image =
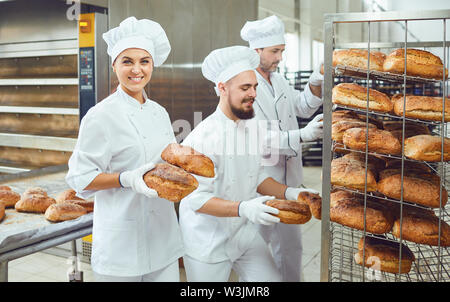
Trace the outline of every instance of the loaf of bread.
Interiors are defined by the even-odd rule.
[[[416,49],[407,49],[406,53],[407,59],[406,75],[415,76],[425,78],[430,78],[439,80],[443,80],[443,64],[441,59],[437,56],[428,51]],[[385,72],[389,72],[397,74],[404,74],[405,64],[404,49],[396,49],[387,56],[383,65],[383,69]],[[445,68],[445,78],[448,78],[448,70]]]
[[[363,69],[367,69],[368,63],[368,58],[369,54],[368,50],[362,49],[345,49],[343,50],[337,50],[333,51],[333,55],[332,62],[333,66],[340,65],[348,66]],[[370,51],[370,70],[383,71],[383,66],[386,56],[384,53],[377,51]]]
[[[20,200],[15,204],[16,211],[21,212],[41,213],[45,213],[46,209],[52,204],[56,203],[55,199],[48,196],[46,192],[42,188],[37,187],[31,188],[26,190],[22,195]]]
[[[402,218],[402,224],[401,233],[402,239],[421,244],[425,244],[434,246],[438,246],[439,236],[439,222],[441,225],[440,246],[446,247],[450,246],[450,226],[445,221],[441,220],[435,215],[433,211],[407,205],[403,205]],[[395,237],[400,238],[400,213],[396,213],[396,219],[393,226],[392,233]]]
[[[438,176],[430,173],[408,170],[404,170],[403,181],[403,200],[406,201],[434,208],[440,208],[440,182]],[[380,172],[380,178],[377,184],[377,191],[390,198],[399,199],[401,198],[401,171],[398,169],[388,169]],[[442,186],[442,207],[444,207],[448,200],[448,194],[445,188]]]
[[[423,173],[430,173],[432,172],[431,168],[427,165],[423,163],[419,162],[404,160],[403,163],[403,169],[407,171]],[[395,159],[388,159],[386,162],[386,169],[401,169],[402,165],[401,160]]]
[[[386,161],[383,158],[375,156],[368,154],[367,157],[368,166],[369,170],[373,173],[376,179],[378,179],[378,175],[381,171],[385,169],[386,165]],[[351,152],[347,154],[342,157],[360,161],[364,166],[366,158],[366,153],[355,152]]]
[[[359,128],[366,129],[366,125],[370,128],[374,128],[374,129],[378,128],[375,125],[371,124],[367,124],[365,122],[357,120],[341,120],[341,121],[333,123],[332,126],[332,139],[337,142],[342,144],[343,140],[343,135],[345,131],[351,128]]]
[[[400,248],[400,243],[381,238],[369,236],[366,236],[361,238],[358,244],[358,253],[355,254],[354,258],[356,263],[363,266],[363,258],[364,260],[364,265],[375,270],[393,273],[400,273],[404,274],[409,273],[413,262],[415,261],[415,257],[411,250],[404,244],[401,245],[401,263],[399,258]]]
[[[403,108],[405,102],[405,117],[431,121],[442,121],[443,105],[443,101],[442,97],[419,96],[411,95],[407,95],[406,100],[400,95],[392,98],[394,105],[394,113],[399,116],[403,116],[404,109]],[[447,98],[445,101],[445,122],[450,121],[450,103]]]
[[[76,194],[75,190],[71,189],[66,189],[68,190],[63,191],[57,195],[56,199],[56,203],[61,203],[65,201],[66,200],[85,200],[81,198],[76,196]]]
[[[368,151],[383,154],[397,155],[401,154],[401,145],[398,139],[390,132],[385,130],[369,128],[368,131]],[[343,135],[343,142],[345,146],[353,150],[366,151],[366,129],[356,128],[352,128],[345,131]]]
[[[367,109],[367,88],[353,83],[342,83],[335,86],[332,90],[332,102],[336,104],[363,109]],[[384,112],[391,112],[393,108],[393,104],[389,97],[385,94],[376,90],[369,88],[369,110],[373,111]]]
[[[171,143],[164,149],[161,155],[162,159],[171,164],[179,167],[190,173],[206,177],[214,177],[214,165],[211,159],[199,152],[188,146],[184,146],[176,143]]]
[[[300,192],[298,196],[297,201],[301,203],[304,203],[308,204],[311,213],[315,218],[320,220],[321,218],[322,199],[319,194],[315,194],[308,192]]]
[[[56,203],[50,205],[45,212],[45,218],[52,222],[58,222],[76,219],[81,216],[88,213],[86,209],[80,205],[69,203]]]
[[[357,196],[346,197],[344,193],[338,193],[336,192],[330,196],[330,220],[337,223],[360,230],[364,230],[364,199]],[[377,234],[382,234],[391,231],[394,220],[389,208],[383,204],[367,198],[365,212],[366,232]]]
[[[344,120],[348,120],[361,121],[358,115],[355,111],[347,110],[339,110],[332,112],[332,123],[335,123]]]
[[[364,191],[365,187],[365,163],[357,159],[349,157],[344,156],[339,158],[333,159],[331,163],[331,185],[341,186],[358,190]],[[376,191],[377,187],[376,179],[374,173],[369,169],[367,169],[367,192],[371,192]]]
[[[7,208],[10,207],[14,207],[16,203],[20,200],[20,194],[13,191],[12,191],[10,187],[6,186],[1,186],[0,189],[0,202],[3,202],[5,207]]]
[[[73,189],[69,189],[64,191],[59,194],[58,195],[56,199],[56,203],[67,203],[76,204],[81,206],[85,208],[88,212],[92,212],[94,208],[94,201],[90,200],[86,200],[78,197],[77,198],[76,193]]]
[[[421,124],[407,121],[405,121],[405,138],[406,138],[417,135],[424,134],[429,134],[431,133],[429,129],[425,124]],[[401,121],[383,121],[383,130],[385,130],[391,132],[399,141],[401,143],[403,131],[403,122]]]
[[[164,198],[173,202],[178,202],[192,192],[198,187],[198,181],[191,175],[184,170],[168,163],[156,164],[155,168],[144,174],[144,181],[148,187],[157,191],[159,197]]]
[[[0,222],[2,221],[5,216],[5,206],[4,202],[0,201]]]
[[[268,206],[273,207],[279,210],[279,214],[270,214],[279,218],[280,218],[280,222],[286,224],[303,224],[307,222],[311,219],[311,212],[308,204],[306,203],[290,200],[272,199],[274,200],[269,200],[264,203]]]
[[[404,146],[405,146],[404,155],[410,159],[427,161],[432,162],[437,162],[441,161],[442,141],[440,136],[424,135],[417,135],[405,139]],[[444,137],[443,160],[448,162],[450,159],[450,139]]]

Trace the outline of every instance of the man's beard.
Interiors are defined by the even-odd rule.
[[[274,72],[275,72],[277,68],[279,63],[280,63],[279,61],[271,63],[265,62],[267,61],[262,61],[260,65],[260,67],[263,71],[267,73]]]
[[[253,118],[255,116],[253,108],[251,110],[247,111],[245,111],[239,108],[234,107],[231,103],[232,102],[229,102],[232,113],[238,118],[242,120],[245,120]],[[252,100],[254,99],[244,99],[244,103],[246,101]]]

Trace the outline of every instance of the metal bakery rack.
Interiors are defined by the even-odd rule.
[[[332,90],[335,85],[342,82],[352,82],[390,94],[396,93],[426,95],[446,97],[448,93],[447,79],[428,79],[410,76],[395,74],[346,66],[332,66],[332,58],[334,49],[350,49],[383,50],[387,54],[397,48],[407,49],[411,48],[440,50],[444,68],[449,66],[449,43],[446,36],[447,23],[450,18],[450,10],[437,10],[433,11],[407,12],[385,12],[330,14],[325,15],[324,30],[325,51],[324,58],[324,116],[323,165],[321,255],[321,281],[371,282],[376,281],[405,281],[409,282],[420,281],[442,282],[450,280],[450,247],[443,247],[438,241],[438,246],[420,244],[394,237],[390,232],[383,235],[385,240],[404,244],[413,252],[415,259],[408,274],[380,272],[356,263],[353,256],[358,252],[358,241],[365,236],[376,236],[366,231],[355,229],[330,221],[330,192],[337,188],[350,191],[364,198],[364,216],[366,212],[367,198],[373,198],[394,202],[401,208],[408,203],[403,201],[403,189],[400,200],[395,200],[376,193],[367,192],[367,183],[363,191],[333,186],[331,182],[331,160],[338,156],[333,151],[336,146],[347,149],[344,145],[337,145],[331,139],[332,111],[339,109],[353,110],[366,117],[366,124],[371,117],[381,120],[401,120],[404,131],[406,122],[425,124],[436,135],[441,137],[441,143],[449,134],[448,127],[444,120],[436,122],[408,118],[392,114],[375,112],[368,109],[360,109],[332,104]],[[440,176],[442,186],[448,190],[450,186],[450,165],[441,158],[441,162],[433,162],[417,161],[406,158],[403,154],[394,156],[368,152],[367,146],[365,151],[355,151],[367,155],[376,155],[401,160],[401,184],[403,188],[404,163],[408,161],[413,161],[425,164],[435,173]],[[425,22],[433,21],[442,31],[442,40],[429,42],[408,41],[408,23]],[[371,41],[371,29],[381,22],[386,22],[390,24],[400,23],[404,30],[404,41],[398,42]],[[354,26],[360,29],[366,29],[366,42],[343,43],[336,33],[340,25]],[[444,207],[433,209],[436,215],[440,218],[439,233],[443,221],[450,224],[450,203]],[[365,156],[365,173],[367,178],[368,156]],[[402,247],[399,252],[399,258],[402,259]],[[405,137],[403,133],[402,138],[402,151]],[[439,199],[442,205],[442,189]],[[413,204],[422,209],[427,207]],[[400,225],[402,222],[402,215],[400,215]],[[366,226],[366,216],[363,222]]]

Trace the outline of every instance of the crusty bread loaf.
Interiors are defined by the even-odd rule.
[[[190,173],[206,177],[214,177],[214,165],[211,159],[199,152],[188,146],[184,146],[176,143],[171,143],[164,149],[161,155],[162,159],[171,164],[179,167]]]
[[[440,204],[440,184],[438,176],[430,173],[423,172],[421,173],[416,170],[404,170],[403,181],[403,200],[430,207],[439,208]],[[401,198],[401,170],[397,169],[388,169],[380,172],[380,178],[377,184],[377,191],[390,198],[399,199]],[[442,207],[444,207],[448,200],[448,194],[445,188],[442,186]]]
[[[371,124],[367,124],[365,122],[358,120],[341,120],[341,121],[333,123],[332,126],[332,139],[338,143],[342,143],[343,141],[343,135],[345,131],[351,128],[359,128],[366,129],[366,125],[370,128],[377,128],[375,125]]]
[[[58,222],[76,219],[81,216],[88,213],[86,209],[80,205],[69,203],[56,203],[51,205],[46,209],[45,214],[45,218],[50,221],[54,222]]]
[[[76,194],[75,190],[71,189],[67,189],[67,190],[61,192],[57,195],[56,200],[57,203],[61,203],[65,201],[66,200],[85,200],[81,198],[76,196]]]
[[[0,222],[2,221],[5,216],[5,206],[4,202],[0,201]]]
[[[330,195],[330,220],[337,223],[360,230],[364,230],[364,199],[356,196],[350,197],[341,196],[345,194],[334,194],[333,199]],[[367,199],[365,213],[366,231],[375,234],[382,234],[391,231],[394,222],[394,218],[387,206],[370,199]]]
[[[404,159],[403,164],[404,170],[414,172],[427,173],[431,173],[432,171],[430,167],[424,163],[405,160]],[[401,164],[402,166],[401,160],[391,158],[386,161],[386,169],[401,169]]]
[[[58,195],[56,199],[56,203],[70,203],[79,205],[85,208],[88,212],[92,212],[94,208],[94,201],[90,200],[86,200],[78,197],[77,198],[76,193],[73,189],[69,189],[64,191],[59,194]]]
[[[376,179],[378,179],[378,175],[381,171],[385,169],[386,165],[386,161],[383,158],[375,156],[368,154],[367,157],[369,170],[373,173]],[[357,160],[364,164],[365,164],[365,153],[355,152],[351,152],[347,154],[342,157],[349,158],[355,160]]]
[[[407,49],[407,62],[406,75],[442,80],[443,76],[443,64],[441,59],[437,56],[428,51],[416,49]],[[382,67],[384,71],[399,74],[404,74],[405,64],[404,49],[396,49],[387,56]],[[448,70],[445,68],[445,78],[448,78]]]
[[[12,191],[8,186],[8,189],[0,190],[0,202],[3,202],[5,207],[7,208],[10,207],[14,207],[16,203],[20,200],[20,194],[16,192]]]
[[[333,66],[340,65],[348,66],[363,69],[367,69],[369,52],[364,49],[346,49],[342,50],[337,50],[333,51],[333,55],[332,62]],[[377,51],[370,51],[370,70],[383,71],[383,66],[386,56],[384,53]]]
[[[387,154],[396,155],[401,154],[401,145],[398,139],[390,132],[385,130],[369,128],[368,131],[368,151],[383,154]],[[345,131],[343,135],[343,142],[345,146],[353,150],[366,151],[366,129],[356,128],[352,128]]]
[[[265,204],[272,207],[276,208],[280,211],[277,215],[271,214],[279,218],[281,223],[290,224],[303,224],[307,222],[311,219],[311,212],[309,206],[306,202],[301,202],[290,200],[272,199],[274,200],[268,200]]]
[[[347,110],[338,110],[333,112],[332,113],[332,123],[338,122],[342,120],[353,120],[360,121],[360,119],[358,115],[355,111]]]
[[[309,206],[310,211],[315,218],[320,220],[321,218],[322,199],[319,194],[315,194],[308,192],[300,192],[298,196],[297,201],[299,202],[308,204]]]
[[[331,163],[331,184],[359,190],[364,191],[365,187],[365,163],[357,159],[349,157],[343,157],[333,159]],[[377,187],[375,175],[369,168],[367,171],[367,192],[377,191],[376,190]]]
[[[406,100],[400,95],[392,99],[394,104],[394,113],[399,116],[403,116],[403,107],[405,101],[405,117],[410,118],[415,118],[423,120],[436,121],[442,121],[443,103],[442,97],[419,96],[411,95],[406,95]],[[447,98],[445,101],[445,120],[446,122],[450,121],[450,102]]]
[[[66,203],[75,204],[81,206],[86,209],[87,212],[89,213],[94,211],[94,201],[90,200],[80,200],[77,199],[73,200],[66,200],[63,202],[61,203]]]
[[[421,244],[425,244],[434,246],[438,246],[439,234],[439,222],[441,225],[440,246],[446,247],[450,246],[450,226],[445,221],[441,220],[435,215],[433,211],[407,205],[403,205],[402,218],[402,224],[401,233],[402,239]],[[392,233],[395,237],[400,238],[400,214],[396,212],[396,219],[393,226]]]
[[[367,88],[356,84],[350,83],[342,83],[335,86],[332,90],[332,103],[337,104],[363,109],[367,109]],[[376,90],[369,88],[369,110],[381,112],[391,112],[393,108],[393,104],[389,97],[385,94]]]
[[[406,157],[413,159],[433,162],[437,162],[441,161],[441,155],[442,141],[440,136],[424,135],[417,135],[405,139],[404,146],[405,144],[405,149],[404,153]],[[444,148],[443,161],[450,161],[450,138],[444,138]]]
[[[403,273],[401,274],[409,273],[413,262],[415,261],[415,257],[411,250],[404,244],[401,245],[401,263],[399,258],[400,248],[400,243],[377,237],[366,236],[361,238],[358,244],[358,253],[356,253],[354,258],[356,263],[363,266],[363,258],[364,260],[364,265],[372,269],[392,273]]]
[[[42,188],[37,187],[31,188],[26,190],[22,195],[20,200],[15,204],[16,211],[21,212],[44,213],[48,207],[52,204],[56,203],[55,199],[49,197],[45,191]]]
[[[424,134],[429,134],[431,133],[429,129],[425,124],[421,124],[407,121],[405,121],[405,138],[406,138],[417,135]],[[401,143],[403,131],[403,122],[401,121],[383,121],[383,130],[385,130],[391,132],[399,141]]]
[[[144,181],[147,185],[149,187],[157,191],[159,196],[160,197],[174,202],[178,202],[192,192],[198,187],[198,181],[191,175],[184,170],[168,163],[156,164],[155,168],[144,174]]]

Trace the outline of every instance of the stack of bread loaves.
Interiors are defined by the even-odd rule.
[[[332,91],[332,102],[347,109],[356,108],[353,110],[340,110],[332,113],[332,127],[333,152],[342,154],[331,161],[331,183],[334,188],[330,195],[330,220],[336,223],[372,234],[361,238],[354,259],[357,264],[392,273],[409,273],[416,258],[408,246],[386,237],[377,237],[389,232],[395,237],[414,243],[445,247],[450,246],[450,226],[442,219],[436,215],[434,209],[444,208],[448,201],[448,193],[440,177],[433,172],[430,163],[450,160],[450,139],[431,134],[429,125],[433,126],[437,122],[450,122],[450,103],[447,98],[397,94],[391,97],[385,93],[354,83],[342,83],[335,86]],[[441,80],[448,77],[448,71],[444,67],[440,58],[427,51],[412,49],[406,49],[406,69],[405,65],[405,49],[396,49],[388,55],[375,51],[350,49],[333,51],[333,66],[348,66],[343,72],[366,72],[369,68],[374,75],[384,77],[389,80],[398,79],[391,74],[407,75],[427,79]],[[374,119],[373,116],[378,117],[382,116],[393,120]],[[398,159],[403,153],[405,160]],[[398,120],[404,116],[407,120]]]
[[[158,192],[159,197],[164,198],[173,202],[178,202],[192,192],[198,187],[198,181],[190,173],[205,177],[215,177],[214,164],[210,158],[188,146],[183,146],[176,143],[171,143],[162,151],[161,158],[168,163],[159,163],[151,170],[144,174],[144,180],[148,187],[152,188]]]

